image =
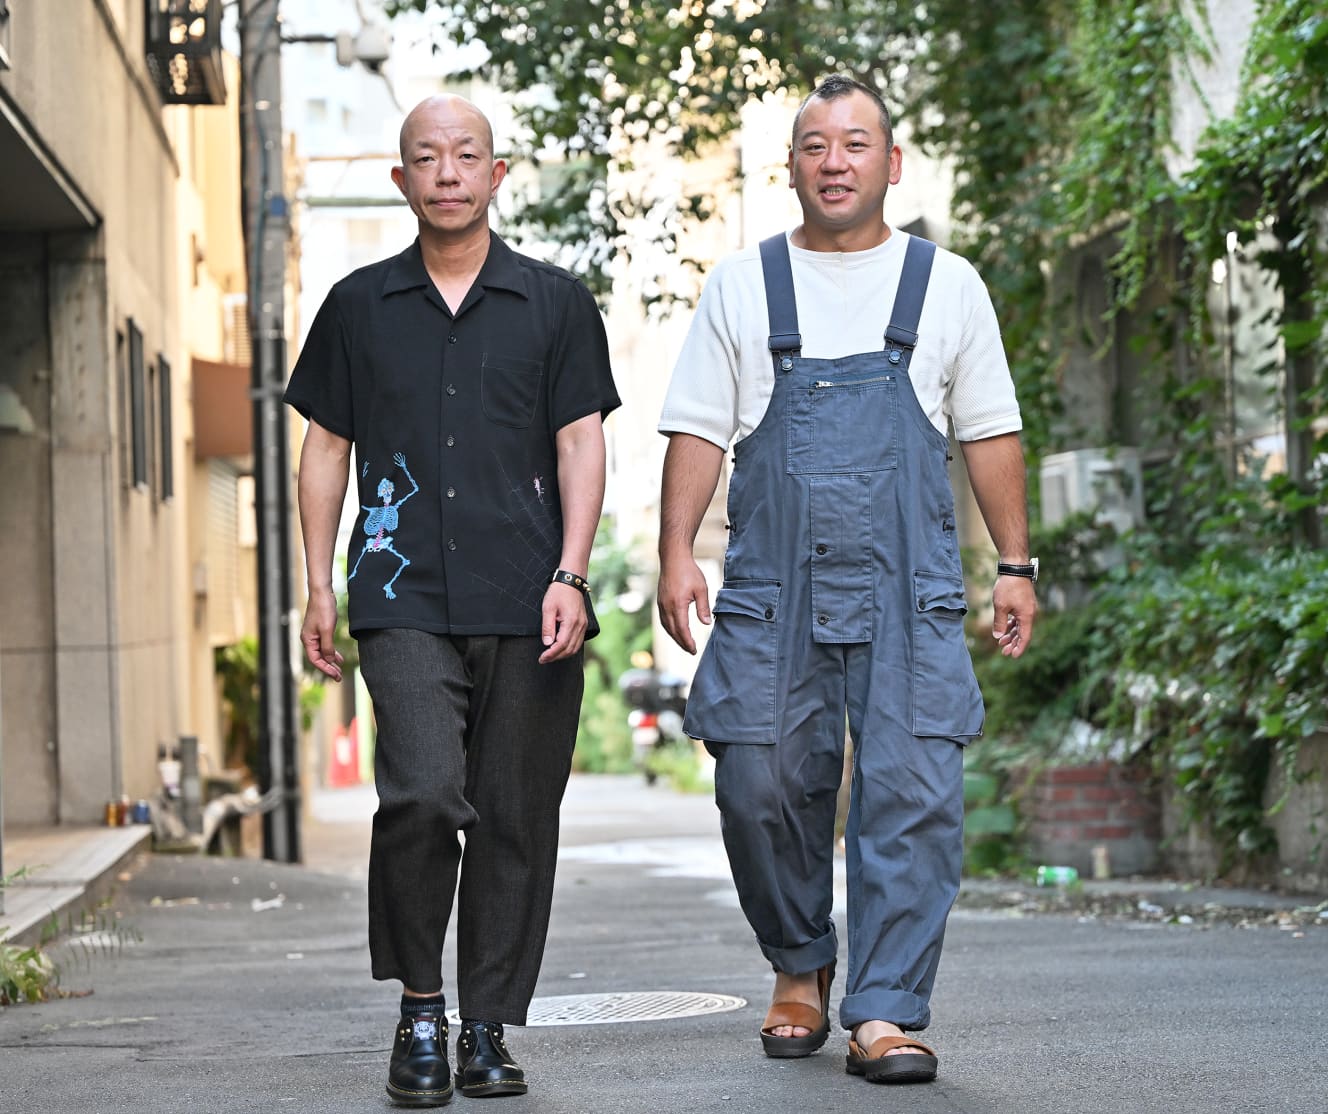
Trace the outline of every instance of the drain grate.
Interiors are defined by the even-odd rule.
[[[531,1002],[526,1026],[544,1026],[608,1024],[681,1018],[726,1012],[743,1008],[747,1003],[744,998],[711,993],[660,991],[597,993],[536,998]]]

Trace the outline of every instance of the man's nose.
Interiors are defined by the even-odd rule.
[[[458,164],[455,159],[447,156],[439,157],[436,172],[436,178],[441,183],[449,183],[456,182],[459,178]]]
[[[846,147],[838,143],[832,143],[827,144],[825,156],[822,163],[822,171],[833,171],[847,168],[848,164]]]

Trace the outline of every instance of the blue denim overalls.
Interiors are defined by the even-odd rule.
[[[845,713],[854,745],[852,796],[846,831],[849,937],[847,987],[838,1014],[845,1029],[874,1018],[912,1029],[924,1028],[947,915],[958,889],[962,856],[962,744],[981,731],[984,711],[962,629],[965,604],[946,439],[926,418],[907,375],[936,245],[911,237],[884,349],[830,360],[802,358],[787,241],[781,234],[761,244],[775,373],[773,395],[759,427],[735,445],[728,503],[730,530],[723,584],[714,601],[714,627],[691,688],[684,729],[707,742],[717,757],[716,788],[723,833],[742,907],[766,956],[778,970],[796,974],[819,969],[837,956],[837,937],[832,920],[834,817],[843,759]]]

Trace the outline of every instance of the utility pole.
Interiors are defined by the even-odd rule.
[[[300,862],[300,795],[293,615],[289,429],[282,399],[287,379],[284,300],[286,257],[290,227],[288,201],[284,194],[283,133],[281,110],[281,29],[278,0],[239,0],[242,78],[241,111],[243,198],[252,369],[253,441],[257,526],[260,716],[259,733],[259,774],[262,791],[278,790],[278,805],[264,814],[263,857],[284,862]]]

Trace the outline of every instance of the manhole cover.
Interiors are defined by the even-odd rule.
[[[671,1019],[726,1012],[742,1008],[748,1004],[743,998],[720,994],[687,992],[651,991],[637,992],[598,993],[537,998],[530,1003],[527,1026],[588,1025]]]

